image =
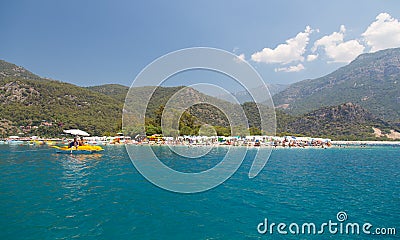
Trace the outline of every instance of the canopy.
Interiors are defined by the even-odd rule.
[[[65,130],[62,132],[67,133],[68,133],[72,135],[85,136],[89,136],[91,135],[86,132],[78,129],[68,129],[70,130]]]

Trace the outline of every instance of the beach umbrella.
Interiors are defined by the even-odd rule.
[[[65,130],[62,132],[67,133],[72,135],[83,136],[89,136],[91,135],[86,132],[78,129],[68,129],[70,130]]]

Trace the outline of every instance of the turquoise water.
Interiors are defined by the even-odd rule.
[[[344,235],[324,233],[324,235],[281,235],[277,233],[261,235],[256,226],[266,218],[271,222],[296,223],[313,222],[318,225],[331,219],[337,222],[336,215],[339,211],[346,211],[349,222],[372,223],[374,227],[396,227],[397,235],[379,237],[383,239],[400,238],[400,148],[386,147],[334,149],[286,149],[274,150],[267,165],[255,179],[249,179],[248,174],[255,151],[250,151],[239,170],[227,181],[218,187],[203,193],[191,194],[181,194],[169,192],[154,186],[141,176],[133,166],[123,146],[107,147],[103,154],[81,155],[73,156],[53,153],[55,149],[0,145],[0,239],[215,239],[325,239],[329,238],[352,239],[372,239],[374,235]],[[202,170],[217,163],[225,152],[224,148],[215,149],[206,160],[179,159],[164,147],[159,147],[154,150],[163,158],[164,163],[176,169],[188,172]]]

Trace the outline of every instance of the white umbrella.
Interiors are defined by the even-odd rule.
[[[78,129],[68,129],[70,130],[65,130],[62,132],[67,133],[68,133],[72,135],[86,136],[90,136],[91,135],[86,132]]]

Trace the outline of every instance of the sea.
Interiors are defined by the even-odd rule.
[[[376,239],[400,239],[400,147],[391,146],[379,147],[357,147],[318,149],[273,149],[266,165],[256,177],[249,178],[249,171],[257,149],[248,149],[245,159],[237,171],[223,183],[207,191],[195,193],[180,193],[168,191],[151,183],[135,168],[124,146],[106,146],[102,153],[76,155],[57,154],[53,148],[38,146],[16,146],[0,145],[0,239]],[[199,159],[181,157],[171,153],[171,148],[158,146],[152,149],[165,165],[178,171],[195,172],[204,171],[220,162],[229,148],[220,147],[214,148],[205,156]],[[139,155],[144,148],[137,146],[135,150]]]

